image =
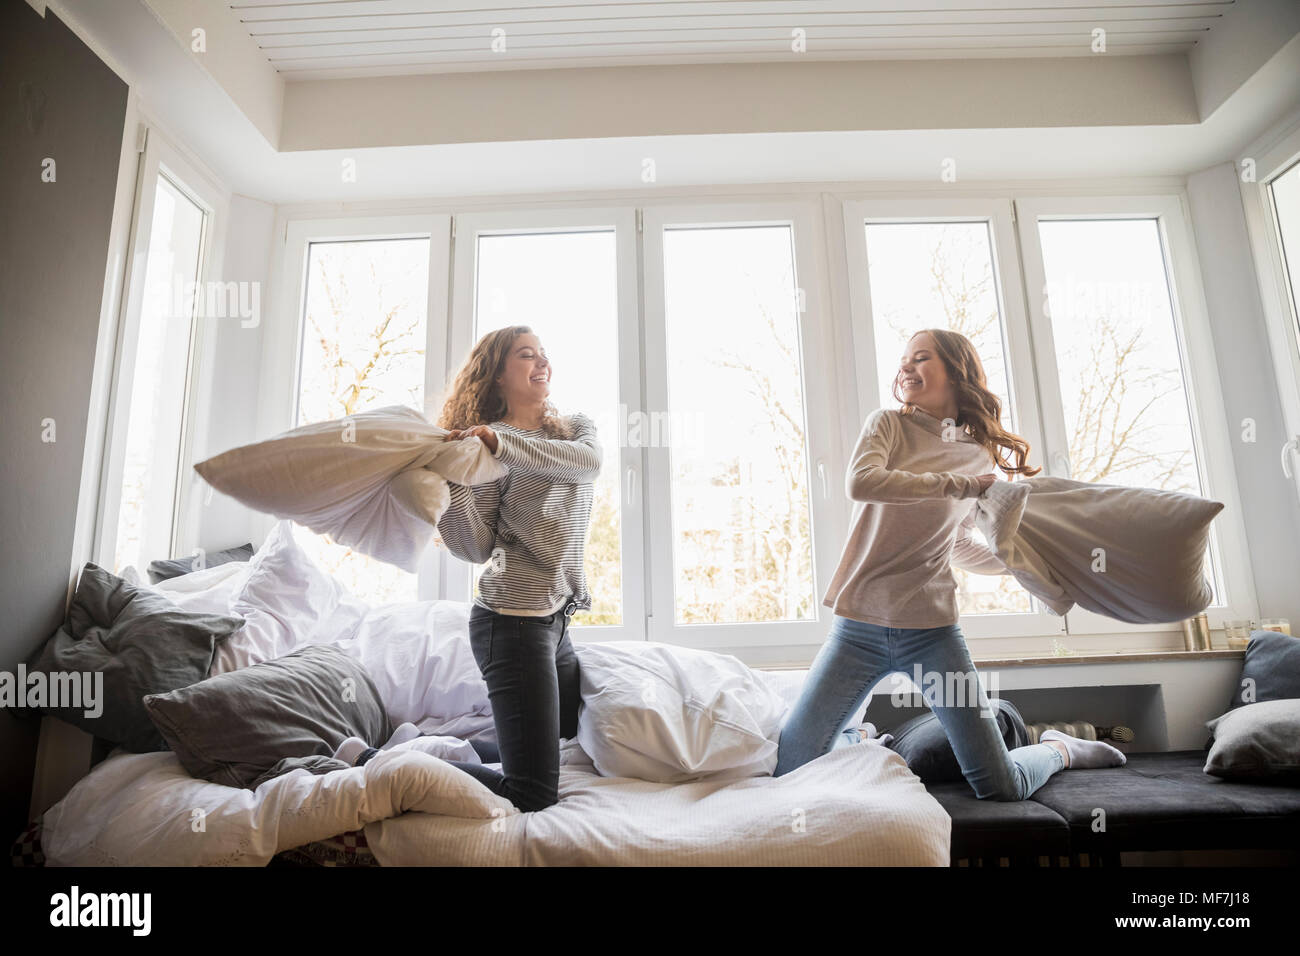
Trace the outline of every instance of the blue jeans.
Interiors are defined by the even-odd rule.
[[[1056,748],[1043,743],[1008,750],[958,624],[934,628],[891,628],[835,616],[831,631],[813,663],[798,701],[782,728],[774,776],[780,776],[833,749],[853,743],[857,731],[845,732],[845,726],[883,676],[900,671],[914,680],[945,731],[964,776],[979,799],[1024,800],[1064,766],[1064,759]]]
[[[543,809],[558,802],[559,739],[576,737],[581,696],[579,662],[568,635],[568,622],[577,604],[571,598],[565,608],[544,617],[501,615],[477,604],[472,607],[469,622],[470,646],[485,680],[493,712],[501,772],[476,763],[448,761],[476,778],[524,812]],[[479,757],[492,755],[489,747],[474,744]]]

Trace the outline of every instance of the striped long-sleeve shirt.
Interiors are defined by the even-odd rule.
[[[583,414],[572,415],[573,440],[549,439],[542,429],[521,429],[501,421],[490,423],[499,440],[495,457],[508,466],[508,472],[496,481],[469,487],[449,482],[451,500],[437,526],[444,542],[453,554],[473,564],[489,563],[480,574],[475,602],[503,615],[546,616],[563,607],[570,595],[575,595],[577,610],[592,607],[583,568],[584,548],[593,495],[592,483],[599,473],[603,456],[592,420]]]

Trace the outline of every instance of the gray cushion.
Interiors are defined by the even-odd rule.
[[[1225,779],[1275,779],[1279,781],[1295,781],[1300,779],[1300,699],[1265,701],[1234,709],[1207,723],[1214,736],[1214,742],[1203,769],[1205,773]]]
[[[1257,630],[1252,632],[1250,640],[1245,651],[1241,677],[1229,706],[1232,710],[1248,703],[1300,698],[1300,638],[1268,630]]]
[[[251,543],[237,547],[203,555],[203,559],[200,563],[198,556],[155,560],[150,563],[147,570],[151,584],[210,567],[215,567],[226,563],[250,561],[255,551]]]
[[[244,625],[241,617],[186,611],[152,589],[134,586],[92,563],[82,570],[64,625],[28,661],[28,671],[102,674],[102,713],[88,717],[84,706],[39,707],[40,712],[56,716],[104,740],[134,752],[164,751],[168,746],[145,711],[143,696],[167,692],[204,680],[212,663],[216,644]]]
[[[952,747],[942,726],[932,711],[905,722],[892,732],[894,738],[887,746],[902,755],[910,768],[925,784],[963,781],[964,777]],[[996,711],[999,729],[1009,750],[1028,744],[1028,733],[1020,713],[1010,701],[1002,699],[990,699]]]
[[[392,725],[373,681],[360,663],[334,645],[309,645],[291,654],[219,675],[175,691],[144,698],[150,715],[187,771],[194,776],[232,787],[255,789],[263,782],[299,766],[317,775],[350,766],[331,756],[347,736],[358,736],[372,746],[381,746],[393,733]]]

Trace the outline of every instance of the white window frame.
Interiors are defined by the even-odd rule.
[[[816,375],[817,368],[834,366],[834,343],[826,291],[824,234],[821,209],[814,196],[804,201],[775,201],[659,205],[643,209],[646,398],[649,411],[668,411],[663,242],[663,229],[675,227],[741,225],[783,225],[791,227],[796,282],[804,294],[800,326],[804,412],[806,425],[809,501],[813,559],[813,617],[808,621],[679,625],[674,616],[670,448],[648,448],[648,513],[661,517],[650,525],[650,608],[648,636],[651,640],[701,648],[765,648],[819,645],[825,640],[830,613],[822,604],[823,591],[837,564],[849,517],[843,491],[844,464],[837,439],[841,427],[830,375]]]
[[[1235,472],[1232,467],[1233,449],[1214,352],[1211,330],[1183,197],[1178,195],[1096,196],[1035,197],[1016,200],[1026,289],[1046,290],[1045,272],[1037,226],[1039,219],[1156,219],[1162,245],[1168,286],[1189,401],[1198,472],[1204,477],[1206,497],[1226,503],[1212,527],[1220,560],[1220,569],[1228,603],[1205,609],[1211,628],[1222,627],[1226,620],[1258,618],[1258,608]],[[1029,311],[1038,368],[1049,473],[1068,478],[1068,441],[1059,387],[1051,322],[1044,309],[1045,296],[1029,296]],[[1117,621],[1076,607],[1065,615],[1067,628],[1071,636],[1152,632],[1177,632],[1179,624],[1133,624]]]
[[[470,213],[456,215],[453,296],[446,363],[439,368],[448,383],[474,344],[478,259],[477,252],[479,236],[590,232],[615,233],[619,380],[619,400],[629,411],[643,408],[638,289],[638,256],[635,208],[629,207],[603,208],[556,208]],[[623,624],[619,625],[573,625],[569,631],[574,641],[645,640],[645,612],[644,449],[620,447],[620,535]],[[445,561],[439,592],[450,600],[469,601],[472,587],[472,566],[461,560]],[[603,446],[619,440],[618,434],[598,436]],[[580,369],[570,369],[568,374],[580,374]]]
[[[144,145],[137,175],[127,268],[114,359],[95,537],[92,547],[95,562],[106,568],[115,567],[116,543],[131,403],[156,194],[159,177],[165,175],[171,184],[204,212],[197,280],[202,288],[221,277],[230,197],[225,187],[181,154],[164,136],[158,127],[146,121],[142,125]],[[194,476],[189,466],[193,447],[204,447],[209,413],[218,317],[199,315],[192,319],[176,481],[168,554],[155,556],[149,560],[192,554],[198,528],[193,520]],[[146,568],[137,568],[143,578]]]
[[[1029,328],[1017,256],[1012,202],[1005,198],[916,198],[849,200],[844,201],[844,229],[860,413],[862,420],[879,406],[879,383],[865,231],[865,223],[984,222],[988,224],[999,310],[1002,317],[1008,381],[1018,432],[1030,443],[1029,465],[1042,467],[1043,436]],[[963,633],[972,640],[1064,634],[1065,619],[1049,612],[1043,603],[1031,597],[1033,611],[1020,613],[963,614],[959,620]]]
[[[429,250],[425,380],[424,386],[426,418],[431,400],[443,387],[441,372],[446,363],[448,279],[450,260],[450,214],[422,214],[321,219],[296,219],[284,223],[279,263],[274,274],[278,280],[277,305],[266,322],[259,395],[259,434],[270,436],[295,427],[300,383],[302,342],[310,245],[314,243],[376,239],[428,238]],[[436,599],[441,550],[430,547],[422,558],[417,575],[418,600]],[[263,534],[274,524],[274,519],[260,515]]]
[[[1286,433],[1300,445],[1300,303],[1293,298],[1270,189],[1272,182],[1300,161],[1300,118],[1299,114],[1289,128],[1264,149],[1258,149],[1256,144],[1245,152],[1255,161],[1255,182],[1245,182],[1238,179],[1256,271]],[[1300,451],[1290,454],[1295,492],[1300,496]],[[1300,271],[1300,252],[1293,267]]]

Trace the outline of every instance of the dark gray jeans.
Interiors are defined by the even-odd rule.
[[[568,635],[568,623],[576,605],[572,596],[563,609],[545,617],[501,615],[475,603],[470,611],[469,632],[471,647],[486,683],[494,717],[501,772],[481,765],[449,760],[525,812],[543,809],[558,802],[559,739],[576,737],[580,701],[579,662]],[[476,748],[481,755],[489,750]]]

